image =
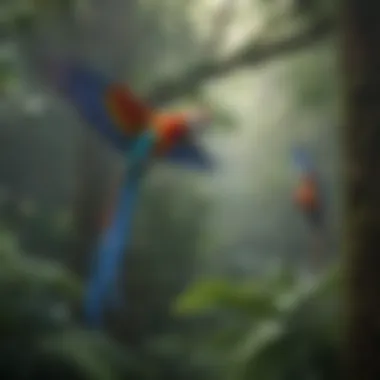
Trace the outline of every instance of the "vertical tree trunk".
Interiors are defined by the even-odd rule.
[[[343,379],[372,380],[380,379],[380,16],[378,2],[371,0],[345,0],[343,21],[344,37],[344,54],[346,86],[346,122],[345,129],[346,135],[347,173],[347,243],[349,266],[348,271],[349,311],[347,371]]]

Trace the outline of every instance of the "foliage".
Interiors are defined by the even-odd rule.
[[[297,281],[294,277],[284,273],[274,278],[244,283],[232,283],[225,280],[207,280],[197,283],[181,296],[176,303],[174,309],[177,314],[187,316],[207,316],[215,321],[209,325],[213,326],[204,341],[213,341],[212,346],[228,363],[224,371],[226,379],[258,379],[262,380],[283,379],[334,379],[337,375],[337,353],[339,341],[338,318],[339,305],[337,294],[339,276],[335,271],[326,275],[323,280]],[[221,321],[220,315],[225,315]]]
[[[150,307],[151,321],[159,324],[149,331],[139,332],[144,336],[140,343],[139,356],[145,358],[147,373],[135,356],[100,334],[83,330],[76,325],[70,313],[69,305],[81,295],[80,282],[57,263],[47,259],[47,248],[43,258],[23,253],[16,235],[4,227],[22,226],[20,217],[11,223],[8,212],[8,223],[3,223],[1,238],[0,305],[3,310],[0,321],[0,332],[2,336],[0,370],[17,378],[24,375],[17,373],[19,365],[28,368],[29,377],[45,375],[56,376],[58,372],[64,373],[71,378],[112,379],[127,373],[144,378],[165,379],[252,379],[305,379],[312,375],[327,380],[336,376],[336,352],[339,339],[337,327],[337,317],[338,305],[336,301],[339,276],[334,272],[326,275],[323,281],[299,281],[296,276],[284,271],[275,276],[241,282],[232,282],[222,278],[199,281],[189,288],[174,305],[174,312],[183,318],[176,321],[168,319],[162,306],[157,309]],[[46,215],[35,213],[33,218],[29,216],[29,229],[35,223],[41,226],[33,230],[43,235],[44,231],[54,237],[55,223]],[[33,242],[25,239],[37,254],[38,238]],[[67,236],[68,230],[62,229],[60,233]],[[62,218],[58,218],[58,225],[62,225]],[[157,291],[163,285],[156,283]]]
[[[100,334],[79,329],[70,313],[70,304],[81,296],[80,282],[66,270],[55,262],[35,257],[22,251],[18,245],[17,238],[12,232],[2,229],[0,236],[0,306],[1,310],[0,323],[0,372],[3,378],[37,378],[42,376],[81,379],[119,379],[122,374],[131,373],[137,368],[132,355],[118,347]]]

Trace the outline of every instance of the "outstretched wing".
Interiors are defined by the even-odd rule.
[[[147,127],[147,123],[152,111],[141,102],[134,98],[130,91],[122,85],[113,83],[99,73],[80,64],[74,63],[70,63],[57,66],[55,66],[55,78],[60,90],[66,97],[76,108],[85,120],[118,148],[125,149],[132,140]]]
[[[184,166],[191,169],[204,170],[210,170],[214,167],[214,163],[203,147],[199,145],[194,141],[190,139],[186,139],[186,140],[180,143],[175,145],[163,158],[172,164]]]

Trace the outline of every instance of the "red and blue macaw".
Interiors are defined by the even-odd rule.
[[[301,147],[296,147],[293,152],[294,156],[294,161],[299,173],[299,179],[294,192],[294,202],[299,211],[302,213],[312,230],[315,245],[314,250],[316,256],[321,256],[322,252],[321,253],[325,230],[325,221],[326,215],[325,202],[322,191],[320,178],[314,164],[311,156],[305,148]]]
[[[96,326],[101,325],[105,299],[116,294],[117,269],[122,265],[123,255],[131,237],[133,214],[140,181],[147,166],[153,160],[162,158],[168,161],[201,169],[210,169],[212,165],[210,159],[204,150],[196,144],[196,131],[209,123],[208,115],[201,112],[177,113],[162,113],[149,107],[135,98],[128,88],[122,84],[114,83],[93,70],[77,62],[50,65],[50,72],[57,88],[74,106],[85,121],[99,132],[112,146],[125,154],[128,162],[128,170],[123,179],[113,216],[100,241],[92,266],[84,304],[85,317],[90,324]]]

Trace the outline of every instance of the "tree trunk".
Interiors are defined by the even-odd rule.
[[[378,2],[371,0],[346,0],[344,4],[343,20],[344,38],[344,46],[346,109],[345,140],[347,160],[346,174],[347,178],[347,245],[349,265],[348,274],[348,347],[345,379],[371,380],[380,379],[380,174],[380,16]]]

